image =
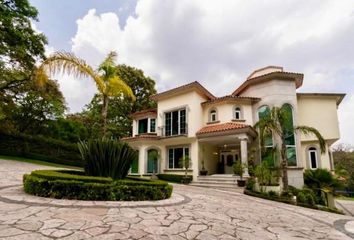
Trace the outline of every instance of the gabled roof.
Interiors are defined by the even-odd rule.
[[[224,102],[238,102],[243,101],[256,102],[261,100],[260,98],[250,97],[243,96],[239,96],[225,95],[227,96],[219,97],[203,102],[202,101],[202,106],[203,106],[215,103]]]
[[[190,91],[195,91],[199,94],[203,96],[207,99],[215,99],[215,96],[211,93],[204,87],[198,82],[196,81],[191,83],[190,83],[171,89],[154,95],[150,98],[156,101],[163,98],[170,97],[173,95],[175,95],[183,93]]]
[[[248,79],[232,93],[233,96],[237,96],[250,86],[256,84],[276,79],[283,80],[295,80],[296,88],[299,88],[302,84],[304,75],[300,73],[289,72],[279,71],[276,71],[268,73],[254,77],[251,77],[255,74],[253,72]]]
[[[142,116],[146,116],[150,114],[152,115],[156,115],[157,113],[157,108],[152,108],[154,109],[148,109],[136,112],[132,114],[131,115],[132,118],[137,118]]]
[[[211,125],[201,128],[196,134],[197,136],[206,135],[204,134],[220,133],[237,130],[240,129],[254,129],[249,125],[239,123],[229,122],[228,123],[216,124]]]
[[[347,94],[341,93],[297,93],[297,96],[300,97],[331,97],[336,98],[336,102],[338,106],[342,101],[346,95]]]

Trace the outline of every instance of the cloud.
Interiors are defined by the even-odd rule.
[[[351,99],[354,92],[354,49],[351,45],[354,41],[354,2],[350,0],[336,1],[312,0],[287,1],[279,0],[262,2],[253,0],[249,1],[227,1],[181,0],[177,1],[145,0],[137,2],[134,15],[128,18],[124,27],[120,27],[118,14],[112,13],[97,14],[93,8],[84,16],[77,20],[77,33],[72,39],[72,51],[92,64],[97,65],[110,50],[117,50],[119,62],[128,64],[143,69],[145,73],[157,81],[157,86],[160,91],[192,81],[198,80],[215,94],[220,95],[231,93],[254,69],[269,65],[277,65],[284,66],[286,70],[305,73],[304,85],[301,91],[336,92],[345,91],[351,95],[347,99]],[[344,140],[354,142],[354,127],[349,128],[350,116],[344,114],[353,106],[353,100],[346,100],[341,108],[340,114],[341,126],[348,126],[342,132]],[[92,86],[85,85],[89,91],[93,90]],[[87,93],[86,99],[88,103],[90,94]]]

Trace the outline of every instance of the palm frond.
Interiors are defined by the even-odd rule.
[[[109,53],[105,59],[100,65],[98,68],[98,72],[102,72],[102,76],[104,80],[104,81],[108,81],[108,79],[116,75],[117,71],[115,60],[116,60],[117,54],[117,53],[113,51]]]
[[[40,66],[34,70],[34,74],[32,75],[33,79],[39,87],[43,87],[49,81],[49,77],[42,66]]]
[[[60,73],[65,73],[72,76],[76,78],[88,77],[93,79],[97,85],[98,89],[101,93],[105,92],[106,87],[102,79],[97,72],[96,72],[83,60],[77,57],[73,54],[65,52],[56,52],[48,58],[41,64],[40,69],[50,75],[54,75]]]
[[[117,76],[111,77],[108,81],[106,94],[109,96],[118,96],[119,94],[123,94],[128,97],[132,99],[134,102],[136,98],[134,94],[130,87],[122,80]]]
[[[319,146],[320,146],[321,153],[324,153],[326,149],[326,143],[323,137],[318,130],[312,127],[306,126],[297,126],[295,129],[295,130],[300,132],[304,134],[304,135],[308,135],[311,134],[315,135],[319,142]]]

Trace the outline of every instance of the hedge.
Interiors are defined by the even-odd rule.
[[[185,177],[185,175],[171,174],[159,174],[157,175],[159,179],[171,182],[181,183],[183,178]],[[186,176],[191,179],[189,180],[191,181],[193,180],[193,176],[191,175]]]
[[[79,155],[78,149],[76,144],[64,142],[62,141],[44,137],[42,136],[33,136],[22,134],[13,134],[11,135],[6,133],[0,132],[0,155],[4,155],[24,157],[49,162],[73,166],[83,167],[83,163]]]
[[[295,205],[295,203],[290,199],[282,197],[276,195],[274,196],[270,196],[266,194],[249,190],[245,189],[244,192],[244,194],[252,196],[269,200],[274,201],[280,202],[288,204]],[[299,206],[313,209],[340,214],[344,215],[342,214],[344,213],[340,210],[331,208],[325,206],[313,205],[308,204],[299,202],[297,202],[296,205]]]
[[[113,181],[112,179],[108,178],[85,176],[80,173],[76,175],[77,171],[63,171],[37,170],[29,174],[25,174],[23,177],[23,183],[25,192],[34,195],[44,197],[84,200],[98,200],[121,201],[127,201],[158,200],[169,198],[172,193],[172,186],[167,183],[162,181],[142,180],[137,181],[132,179],[128,179]]]

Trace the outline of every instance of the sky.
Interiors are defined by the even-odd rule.
[[[69,51],[84,59],[90,64],[97,66],[107,53],[113,50],[118,51],[118,63],[124,63],[139,68],[156,81],[158,92],[197,80],[214,94],[218,96],[229,94],[246,79],[253,70],[270,65],[283,66],[285,71],[304,73],[304,83],[298,92],[331,92],[347,94],[339,108],[339,121],[342,137],[340,142],[354,145],[354,0],[348,0],[271,0],[267,1],[251,0],[192,0],[68,0],[29,0],[39,11],[39,21],[34,23],[34,27],[48,36],[47,54],[57,51]],[[91,100],[96,88],[93,82],[87,79],[76,79],[66,76],[56,76],[71,112],[78,112]]]

